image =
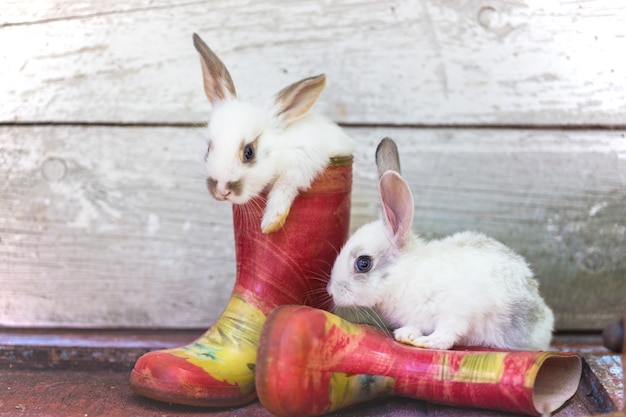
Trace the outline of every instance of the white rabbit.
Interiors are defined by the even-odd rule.
[[[266,207],[261,223],[263,233],[270,233],[282,228],[292,203],[299,191],[307,189],[315,178],[329,163],[331,157],[351,155],[355,149],[355,143],[336,124],[323,117],[309,112],[324,88],[326,78],[323,74],[296,82],[279,91],[268,109],[242,101],[237,98],[234,84],[226,67],[197,34],[193,34],[194,45],[200,54],[205,94],[212,105],[212,114],[208,125],[207,176],[208,189],[217,200],[227,200],[235,204],[243,204],[264,192],[268,191]]]
[[[554,319],[553,314],[538,292],[538,284],[524,259],[503,244],[482,234],[471,232],[458,233],[443,239],[426,242],[411,232],[414,204],[410,188],[400,175],[399,159],[395,143],[389,139],[383,139],[376,152],[382,208],[382,219],[365,225],[358,229],[342,249],[335,262],[327,289],[337,307],[368,307],[374,309],[392,330],[396,341],[420,347],[435,349],[448,349],[454,346],[481,346],[509,349],[544,350],[549,347]]]

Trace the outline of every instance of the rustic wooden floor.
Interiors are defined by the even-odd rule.
[[[211,410],[155,402],[135,395],[128,386],[129,371],[137,357],[148,350],[185,343],[198,335],[193,331],[158,332],[104,331],[34,331],[7,330],[0,332],[0,415],[9,416],[179,416],[271,416],[258,402],[240,408]],[[579,352],[585,360],[583,375],[579,389],[574,398],[553,415],[557,417],[582,416],[619,410],[623,403],[622,372],[621,357],[601,347],[599,335],[561,336],[555,338],[555,349]],[[330,415],[346,416],[500,416],[505,414],[491,411],[452,408],[404,398],[388,398],[353,407]]]

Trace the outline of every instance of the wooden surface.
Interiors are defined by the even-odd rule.
[[[558,329],[599,329],[612,319],[626,314],[626,115],[625,5],[619,0],[564,2],[524,1],[508,3],[479,0],[463,2],[420,0],[325,3],[277,0],[266,2],[238,1],[186,2],[146,1],[5,1],[0,5],[0,230],[0,326],[195,328],[209,326],[224,308],[234,280],[234,255],[229,204],[213,201],[206,190],[202,160],[206,146],[201,127],[211,112],[202,92],[199,61],[190,36],[197,31],[228,65],[241,95],[261,103],[286,83],[325,71],[329,83],[315,109],[342,123],[360,146],[355,160],[352,229],[379,216],[372,159],[375,145],[384,136],[394,137],[400,146],[403,169],[417,200],[415,230],[431,239],[465,229],[475,229],[496,237],[525,256],[537,274],[545,298],[555,311]]]
[[[213,201],[204,187],[201,160],[202,140],[192,128],[54,127],[1,127],[0,154],[5,155],[4,204],[0,209],[3,250],[0,254],[0,273],[4,284],[0,289],[0,319],[4,325],[25,326],[34,323],[49,326],[203,327],[223,310],[234,279],[234,252],[230,204]],[[411,181],[416,203],[415,230],[431,239],[469,228],[493,235],[524,255],[537,273],[547,302],[557,311],[557,326],[587,328],[619,316],[624,306],[626,263],[624,209],[626,205],[625,168],[626,143],[621,132],[526,130],[428,129],[348,128],[363,146],[356,158],[352,228],[378,217],[378,198],[371,163],[374,146],[384,133],[395,137],[402,151],[403,170]],[[569,147],[560,146],[566,138]]]
[[[172,405],[149,400],[133,394],[128,385],[129,372],[135,359],[146,350],[186,343],[196,336],[197,331],[160,332],[150,331],[135,332],[121,331],[90,332],[86,331],[57,331],[53,332],[8,330],[0,333],[0,415],[5,416],[136,416],[271,416],[258,402],[234,409],[205,409]],[[552,348],[578,352],[584,359],[583,374],[577,394],[555,413],[553,417],[572,417],[610,412],[623,407],[621,358],[599,346],[600,339],[597,335],[557,336]],[[432,404],[422,401],[399,398],[384,398],[330,414],[330,416],[382,416],[395,417],[514,416],[493,411],[456,408]]]
[[[5,371],[2,376],[2,384],[3,394],[0,398],[0,416],[67,416],[148,417],[179,416],[248,416],[271,417],[272,415],[258,401],[244,407],[229,409],[204,409],[160,403],[137,396],[128,387],[128,372],[48,371]],[[326,416],[345,417],[351,416],[370,417],[512,417],[519,415],[486,410],[475,410],[437,405],[415,400],[400,398],[389,398],[374,401],[329,414]],[[609,411],[600,407],[582,391],[578,391],[574,399],[556,413],[552,417],[579,417]]]
[[[0,45],[4,45],[0,65],[6,73],[0,86],[1,121],[197,122],[206,119],[209,107],[200,90],[200,70],[195,50],[191,46],[191,32],[198,32],[225,61],[242,95],[262,100],[292,81],[325,71],[329,86],[318,109],[338,121],[358,123],[464,123],[626,125],[626,62],[621,53],[626,45],[623,35],[626,13],[622,0],[549,2],[533,0],[506,3],[484,0],[462,2],[433,0],[312,2],[292,1],[213,0],[209,3],[177,1],[36,1],[6,0],[0,7]]]

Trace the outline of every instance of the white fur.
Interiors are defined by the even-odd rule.
[[[398,173],[390,171],[382,175],[380,184],[383,209],[383,219],[364,225],[354,233],[339,254],[332,270],[328,291],[338,307],[369,307],[375,309],[394,332],[395,339],[406,344],[435,349],[448,349],[455,345],[492,347],[510,349],[546,350],[549,346],[554,318],[551,311],[538,292],[538,284],[524,259],[503,244],[482,234],[471,232],[458,233],[444,239],[425,242],[410,231],[412,220],[412,198],[410,190]],[[361,255],[371,256],[373,265],[369,273],[357,272],[354,261]],[[408,206],[410,201],[411,212],[397,208],[402,204]],[[394,196],[390,195],[388,187],[394,189]],[[406,228],[399,227],[404,220]]]
[[[287,210],[299,192],[308,188],[317,175],[327,166],[331,157],[352,154],[355,149],[354,141],[344,133],[340,127],[322,116],[310,113],[297,120],[286,129],[275,127],[270,116],[262,108],[236,100],[222,103],[214,110],[208,127],[208,138],[213,146],[207,155],[207,175],[217,180],[219,187],[230,181],[242,181],[243,189],[240,195],[231,194],[227,199],[236,204],[243,204],[257,196],[269,186],[271,186],[265,211],[261,226],[263,230],[272,224]],[[251,142],[258,138],[255,163],[248,165],[241,162],[238,154],[241,142]]]
[[[214,106],[208,128],[209,149],[206,158],[208,179],[215,185],[211,192],[216,199],[230,201],[235,204],[242,204],[268,190],[267,203],[260,227],[265,232],[272,232],[281,227],[298,192],[308,189],[315,178],[330,163],[330,157],[352,155],[355,150],[355,142],[343,132],[341,128],[328,119],[309,112],[325,85],[325,77],[321,75],[301,80],[278,92],[271,103],[266,108],[238,100],[228,69],[198,36],[194,34],[194,43],[201,56],[205,93]],[[242,146],[255,142],[255,157],[252,163],[243,162],[241,155]],[[234,183],[237,187],[228,185]]]

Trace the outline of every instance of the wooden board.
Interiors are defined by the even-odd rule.
[[[242,95],[262,102],[287,83],[322,72],[328,75],[328,87],[317,108],[336,120],[351,123],[386,124],[626,125],[626,63],[624,59],[626,11],[623,1],[563,2],[536,0],[509,2],[478,0],[460,2],[431,0],[314,2],[276,0],[260,2],[245,0],[216,0],[209,2],[125,1],[62,1],[58,2],[9,0],[0,4],[0,73],[0,122],[38,122],[42,121],[188,123],[205,121],[209,107],[202,94],[198,58],[191,42],[192,31],[201,34],[227,64]]]
[[[110,330],[81,331],[9,330],[0,330],[0,415],[41,416],[77,415],[144,416],[182,415],[191,416],[271,416],[258,401],[242,407],[222,409],[197,408],[157,402],[133,394],[128,385],[129,372],[138,357],[149,350],[166,346],[184,345],[198,335],[190,331],[130,331]],[[553,417],[569,417],[591,415],[617,410],[622,407],[623,374],[618,355],[610,353],[600,345],[600,335],[556,336],[552,346],[554,350],[578,352],[583,358],[583,369],[579,388],[573,398],[555,413]],[[329,416],[379,416],[396,417],[513,416],[495,411],[444,406],[406,398],[390,397],[372,401],[334,412]]]
[[[0,415],[12,415],[34,417],[67,415],[86,416],[106,415],[112,417],[133,415],[133,416],[156,417],[182,415],[193,417],[221,417],[236,416],[269,417],[273,415],[257,401],[245,406],[225,409],[210,409],[189,407],[157,402],[135,395],[128,386],[128,372],[47,371],[9,371],[4,373],[0,385],[4,390],[0,403]],[[457,408],[397,397],[376,400],[327,414],[330,417],[344,417],[357,415],[363,417],[513,417],[522,415],[479,409]],[[599,407],[580,389],[573,399],[555,413],[553,417],[573,417],[584,416],[608,411]]]
[[[273,416],[257,401],[242,407],[223,409],[205,409],[161,403],[143,398],[133,394],[127,384],[128,372],[112,372],[50,371],[46,372],[26,371],[10,371],[5,376],[7,386],[11,388],[6,396],[0,400],[0,414],[25,416],[92,415],[122,416],[135,415],[160,417],[164,415],[179,415],[205,417],[239,416],[264,417]],[[398,397],[377,400],[327,414],[330,417],[357,416],[366,417],[502,417],[512,417],[524,415],[478,409],[458,408]],[[554,413],[553,417],[575,417],[603,413],[609,410],[599,407],[582,389],[565,406]]]
[[[206,191],[203,170],[204,141],[201,130],[191,128],[91,127],[42,126],[38,127],[0,127],[0,326],[134,327],[206,327],[222,312],[234,282],[234,254],[230,204],[214,201]],[[626,150],[625,131],[556,131],[552,130],[348,128],[359,145],[354,170],[352,229],[377,218],[379,211],[373,160],[375,146],[385,134],[396,139],[400,148],[404,174],[411,186],[416,200],[415,230],[430,239],[466,229],[478,230],[498,238],[528,258],[540,281],[543,294],[556,313],[558,329],[602,329],[609,320],[624,314],[626,262]]]
[[[471,0],[466,2],[424,0],[331,2],[223,0],[204,2],[153,0],[74,1],[6,0],[0,6],[0,295],[0,326],[126,327],[205,327],[222,311],[235,279],[230,206],[213,201],[204,188],[202,128],[193,128],[206,120],[211,110],[202,92],[198,56],[191,43],[191,33],[198,32],[229,66],[241,96],[263,103],[284,84],[325,71],[329,81],[316,109],[349,127],[360,146],[355,165],[352,229],[379,215],[373,167],[373,149],[382,136],[394,136],[400,145],[405,174],[416,196],[416,230],[431,239],[464,229],[477,229],[500,239],[527,257],[538,275],[545,298],[556,312],[558,329],[597,329],[626,312],[626,113],[625,6],[622,0],[564,2]]]

